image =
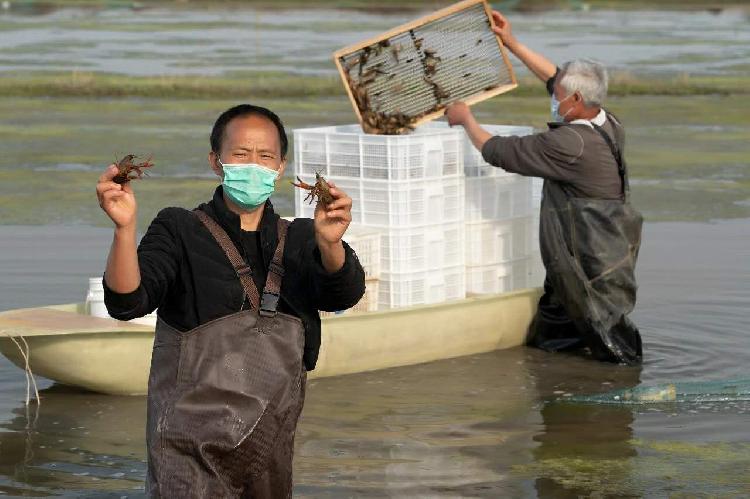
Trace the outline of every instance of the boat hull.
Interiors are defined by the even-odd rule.
[[[322,344],[317,368],[309,374],[312,379],[408,365],[508,348],[523,344],[541,292],[538,288],[499,295],[477,296],[454,302],[378,312],[343,314],[322,319]],[[108,394],[142,395],[146,393],[154,331],[152,326],[82,315],[80,305],[74,304],[0,312],[0,352],[19,367],[25,368],[24,356],[10,337],[15,337],[23,349],[25,340],[29,350],[29,365],[32,372],[60,383]]]

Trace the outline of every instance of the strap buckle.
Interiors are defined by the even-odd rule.
[[[285,273],[285,270],[283,266],[273,261],[271,261],[268,271],[272,273],[277,275],[281,277],[283,277]]]
[[[238,277],[248,274],[252,276],[253,274],[252,268],[248,265],[247,264],[243,264],[235,269],[235,271]]]
[[[278,304],[280,298],[279,294],[268,292],[263,292],[260,306],[259,315],[266,317],[272,317],[276,315]]]

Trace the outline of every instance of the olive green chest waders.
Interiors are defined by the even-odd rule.
[[[236,272],[252,308],[214,320],[186,332],[177,331],[161,320],[157,322],[149,382],[147,421],[148,470],[147,491],[151,497],[180,498],[290,497],[292,492],[292,461],[294,434],[303,403],[306,375],[303,365],[304,328],[300,319],[276,311],[283,274],[283,255],[288,223],[280,218],[278,228],[279,239],[261,299],[251,276],[251,271],[223,229],[202,211],[194,211],[223,249]]]
[[[595,359],[626,364],[639,364],[642,359],[641,337],[637,328],[627,316],[634,308],[636,297],[635,267],[641,241],[642,217],[631,205],[627,167],[621,154],[623,139],[619,125],[607,114],[615,134],[614,142],[600,126],[592,125],[608,145],[617,163],[622,185],[622,199],[598,199],[578,198],[568,194],[563,183],[545,180],[540,217],[540,242],[542,257],[547,273],[545,292],[530,328],[528,344],[550,351],[564,350],[587,347]]]

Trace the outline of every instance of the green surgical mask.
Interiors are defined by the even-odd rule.
[[[223,169],[224,177],[222,185],[225,193],[231,201],[246,210],[253,210],[264,204],[274,191],[275,187],[275,182],[278,177],[278,172],[258,164],[223,164],[219,159],[219,163]]]

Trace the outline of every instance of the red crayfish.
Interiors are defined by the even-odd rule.
[[[139,158],[138,157],[129,153],[116,163],[119,172],[112,179],[115,183],[124,184],[135,179],[140,179],[142,175],[147,174],[144,169],[155,166],[151,159],[151,157],[140,163],[133,161]]]
[[[327,205],[333,202],[333,197],[330,192],[330,187],[326,180],[318,173],[316,173],[316,181],[314,185],[311,185],[304,182],[297,176],[298,183],[291,182],[293,186],[310,191],[304,200],[305,201],[309,201],[311,205],[316,199],[324,205]]]

